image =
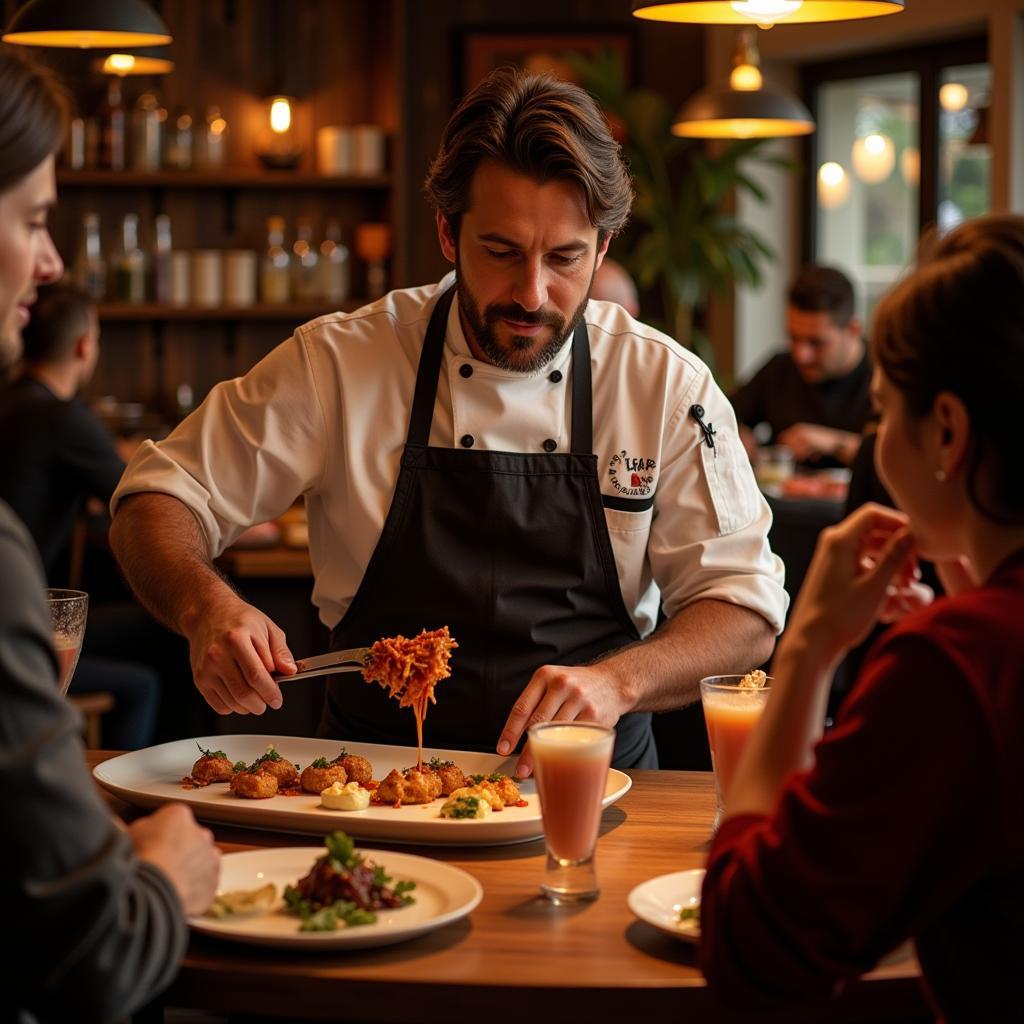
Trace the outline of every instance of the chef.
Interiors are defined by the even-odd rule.
[[[300,494],[307,505],[315,603],[337,649],[365,646],[382,637],[447,625],[459,646],[425,722],[425,741],[433,748],[516,750],[534,721],[587,719],[617,726],[617,767],[657,767],[650,714],[693,702],[704,675],[746,671],[768,658],[786,610],[782,566],[766,543],[771,514],[757,490],[729,403],[694,354],[611,303],[588,301],[594,273],[629,214],[632,194],[628,173],[599,109],[583,89],[549,78],[502,68],[463,99],[445,130],[425,187],[435,207],[440,248],[455,270],[439,283],[394,292],[352,314],[334,313],[304,325],[243,377],[221,383],[166,440],[139,449],[114,496],[111,542],[127,578],[152,612],[189,640],[196,685],[216,712],[258,713],[283,701],[272,675],[296,670],[282,630],[228,587],[211,563],[246,527],[281,515]],[[320,732],[349,740],[410,744],[412,717],[380,689],[351,674],[330,677]],[[519,775],[530,773],[529,753],[519,756]],[[659,605],[668,619],[654,631]]]

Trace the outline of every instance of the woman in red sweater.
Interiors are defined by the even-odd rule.
[[[701,962],[710,986],[730,1003],[766,1008],[828,993],[869,969],[907,937],[915,941],[929,998],[946,1021],[1020,1020],[1019,985],[1024,969],[1024,484],[1019,466],[1024,395],[1024,217],[994,216],[965,224],[941,241],[923,264],[884,298],[875,315],[873,397],[882,414],[875,456],[879,473],[902,512],[868,504],[823,535],[775,658],[772,697],[727,796],[728,813],[713,843],[703,892]],[[879,621],[898,621],[875,646],[832,731],[820,735],[828,685],[837,663]],[[917,554],[936,562],[949,596],[926,606],[917,597],[914,573]]]

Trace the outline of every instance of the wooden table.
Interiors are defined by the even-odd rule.
[[[604,813],[596,863],[603,892],[598,901],[575,908],[551,906],[537,894],[545,857],[541,841],[509,847],[479,848],[404,847],[407,851],[447,861],[473,874],[484,886],[484,899],[470,917],[411,941],[383,949],[310,956],[193,937],[179,977],[166,997],[167,1005],[298,1019],[463,1024],[531,1024],[542,1019],[600,1022],[732,1020],[708,994],[690,947],[633,918],[625,901],[633,886],[653,876],[704,865],[715,804],[711,775],[698,772],[635,771],[632,790]],[[902,1020],[927,1016],[913,957],[905,956],[850,986],[841,997],[768,1020],[831,1021]],[[225,852],[258,847],[309,845],[312,851],[321,844],[314,838],[215,826],[218,843]],[[114,755],[95,751],[88,754],[91,766]]]

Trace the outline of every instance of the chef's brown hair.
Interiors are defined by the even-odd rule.
[[[424,189],[434,206],[446,217],[456,240],[462,213],[468,208],[470,183],[479,164],[487,159],[496,161],[539,182],[563,180],[576,184],[583,194],[590,223],[598,229],[598,242],[620,231],[627,221],[634,196],[631,181],[620,151],[595,100],[582,88],[546,75],[530,74],[507,66],[494,71],[462,100],[443,131],[440,147],[427,176]]]
[[[876,309],[872,334],[873,359],[903,396],[911,419],[918,420],[930,413],[940,391],[958,395],[969,413],[971,434],[967,460],[967,495],[978,512],[992,522],[1015,526],[1024,523],[1024,476],[1018,470],[1021,409],[1024,397],[1024,216],[996,215],[968,221],[942,239],[926,239],[920,248],[918,268],[888,293]]]
[[[0,44],[0,192],[8,190],[42,163],[44,159],[59,148],[64,137],[68,106],[65,90],[54,74],[24,53],[22,47]]]

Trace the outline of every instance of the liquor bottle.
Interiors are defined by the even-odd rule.
[[[106,297],[107,283],[107,266],[102,256],[100,232],[100,222],[98,213],[86,213],[83,219],[83,229],[73,271],[73,278],[77,287],[97,303]]]
[[[124,216],[122,226],[122,247],[114,263],[114,293],[117,300],[131,304],[141,304],[145,302],[145,257],[138,243],[138,218],[136,214],[129,213]]]
[[[168,214],[159,214],[155,220],[155,245],[153,261],[153,291],[155,302],[162,304],[170,304],[172,299],[172,246],[171,223]]]
[[[350,295],[350,256],[348,248],[341,242],[341,230],[339,222],[335,219],[329,219],[325,226],[325,237],[320,246],[319,283],[320,298],[329,303],[338,304],[344,302]]]
[[[176,114],[174,122],[168,132],[166,162],[169,167],[178,170],[190,170],[193,165],[193,120],[191,115],[185,108],[179,108]]]
[[[166,111],[162,108],[156,95],[150,91],[140,95],[135,105],[132,118],[132,165],[134,169],[151,172],[160,170],[161,162],[163,125],[166,118]]]
[[[223,168],[226,162],[226,148],[228,125],[218,106],[213,105],[207,108],[205,119],[197,141],[196,165],[207,170],[215,170]]]
[[[101,142],[100,167],[120,172],[126,168],[126,112],[122,97],[122,79],[113,76],[109,83],[106,98],[100,109],[99,115],[101,130]]]
[[[274,216],[268,219],[267,226],[268,238],[267,247],[261,263],[260,282],[261,300],[266,303],[279,304],[287,303],[290,298],[290,257],[284,246],[284,217]]]
[[[319,254],[313,243],[313,228],[310,220],[303,218],[298,221],[296,240],[293,245],[292,274],[292,296],[296,302],[315,302],[318,298],[318,270]]]

